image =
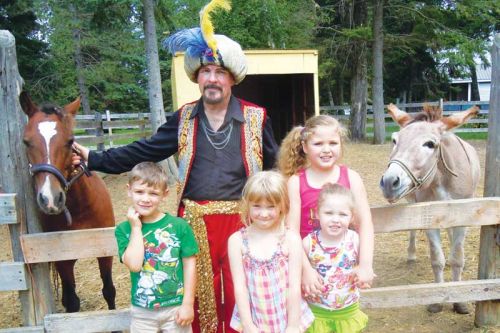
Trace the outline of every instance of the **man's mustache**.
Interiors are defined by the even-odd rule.
[[[218,87],[220,86],[214,85],[207,85],[204,87],[204,91],[208,89],[216,89],[222,92],[222,88]]]

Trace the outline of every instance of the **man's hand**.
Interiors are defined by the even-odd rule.
[[[78,167],[81,163],[82,158],[85,162],[88,162],[89,153],[89,149],[81,145],[76,142],[74,142],[72,146],[74,153],[73,151],[72,158],[72,162],[73,166]]]
[[[376,275],[373,271],[373,270],[370,266],[369,268],[365,267],[357,266],[353,271],[355,284],[361,289],[366,289],[371,288],[371,286]]]

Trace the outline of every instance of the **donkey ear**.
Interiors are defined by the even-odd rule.
[[[20,93],[19,100],[22,109],[25,114],[29,117],[31,117],[38,109],[36,106],[32,101],[28,92],[24,91]]]
[[[443,125],[443,129],[445,130],[449,130],[460,126],[464,124],[471,118],[477,115],[479,111],[480,110],[478,106],[473,106],[467,110],[460,112],[456,112],[449,116],[441,119],[441,121]]]
[[[73,116],[76,115],[77,112],[80,106],[80,98],[79,96],[76,100],[64,106],[64,110],[69,113]]]
[[[412,119],[412,117],[407,113],[401,110],[395,105],[391,103],[387,106],[387,107],[389,115],[390,115],[395,122],[399,124],[400,127],[405,127]]]

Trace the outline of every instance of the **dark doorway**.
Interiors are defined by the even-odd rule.
[[[238,97],[266,108],[269,116],[271,117],[275,138],[279,144],[283,138],[293,126],[303,124],[306,119],[314,115],[314,74],[274,74],[272,75],[247,75],[244,81],[233,88],[234,95]]]

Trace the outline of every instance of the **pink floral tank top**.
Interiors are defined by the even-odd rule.
[[[305,169],[301,169],[298,174],[299,176],[299,187],[301,202],[301,215],[300,230],[301,238],[303,238],[313,231],[319,228],[319,222],[317,218],[317,210],[316,212],[318,198],[321,188],[314,188],[310,186],[307,180]],[[343,186],[346,188],[350,189],[350,184],[347,167],[343,165],[339,165],[340,171],[339,177],[336,183]]]

